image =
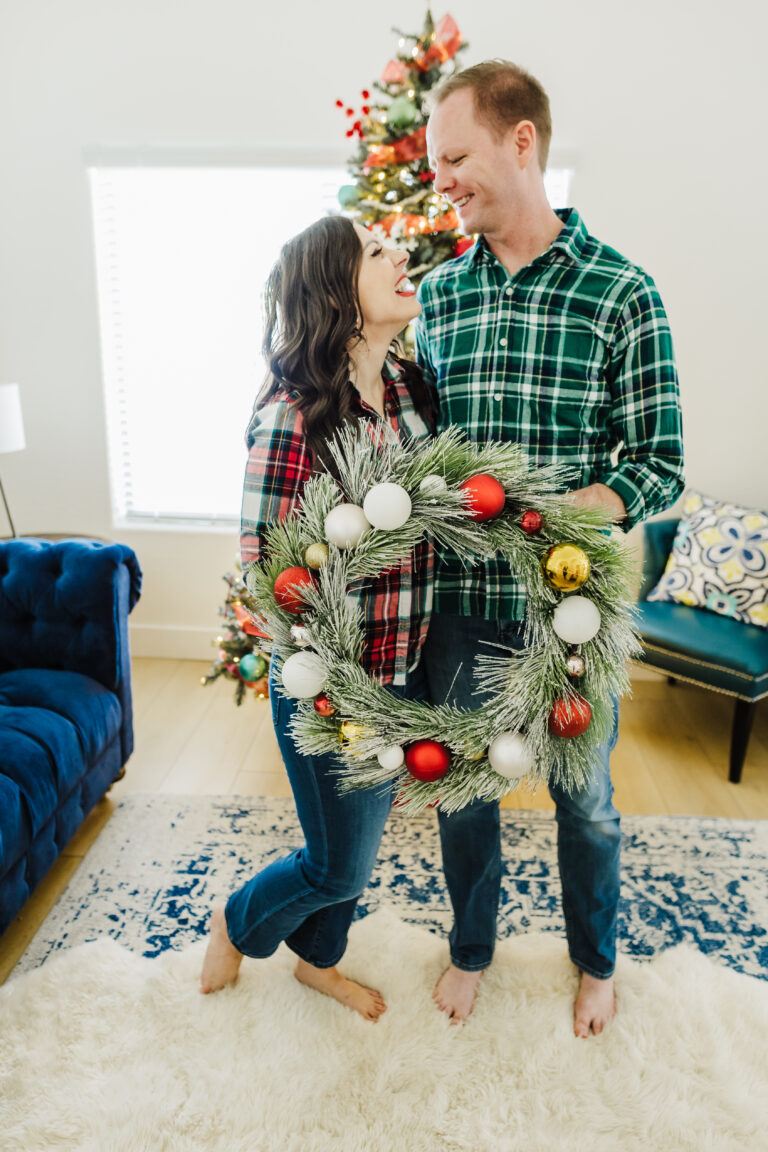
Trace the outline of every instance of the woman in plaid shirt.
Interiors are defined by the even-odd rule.
[[[416,365],[401,358],[392,348],[395,337],[421,310],[405,272],[407,254],[384,247],[366,230],[342,217],[326,217],[286,244],[266,286],[265,354],[269,371],[247,432],[248,455],[242,506],[241,552],[244,563],[260,559],[267,525],[290,514],[313,470],[334,468],[325,443],[343,424],[353,421],[386,422],[404,438],[428,436],[436,423],[433,396]],[[264,869],[212,912],[210,937],[201,979],[202,992],[216,991],[235,980],[243,955],[266,958],[284,941],[298,955],[297,978],[375,1021],[386,1008],[380,993],[345,978],[337,969],[357,901],[368,882],[392,799],[390,789],[358,790],[342,795],[336,790],[334,756],[301,756],[287,731],[297,704],[274,690],[270,692],[274,726],[306,842],[303,847]],[[422,540],[406,561],[353,589],[362,610],[365,640],[362,664],[376,680],[396,694],[412,698],[423,695],[419,659],[431,612],[433,562],[431,546]]]

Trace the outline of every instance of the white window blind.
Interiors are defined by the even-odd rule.
[[[337,191],[347,177],[343,168],[94,167],[90,168],[103,362],[114,513],[118,521],[169,519],[238,520],[245,458],[244,431],[265,372],[261,355],[263,286],[283,242],[329,210],[338,209]]]
[[[350,180],[344,166],[148,166],[93,163],[90,169],[99,307],[113,507],[116,523],[188,522],[229,523],[238,521],[245,459],[244,432],[265,371],[261,355],[263,286],[283,242],[328,211],[338,210],[337,189]],[[553,168],[547,175],[547,192],[554,207],[568,204],[571,168]]]

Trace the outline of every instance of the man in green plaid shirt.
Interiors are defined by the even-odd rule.
[[[606,506],[625,529],[672,504],[682,490],[682,435],[677,378],[667,318],[652,280],[639,268],[591,236],[575,210],[552,211],[542,184],[551,131],[548,97],[538,82],[513,64],[491,60],[457,74],[439,88],[426,135],[436,191],[451,201],[465,233],[479,238],[464,255],[429,272],[419,289],[423,310],[417,326],[417,358],[439,392],[442,426],[461,426],[472,441],[513,440],[523,445],[535,462],[571,464],[575,474],[573,498],[577,503]],[[598,752],[590,784],[571,795],[554,786],[563,908],[570,955],[581,975],[574,1013],[576,1036],[600,1033],[615,1012],[614,974],[619,883],[620,822],[612,800],[609,759],[617,737],[618,703],[612,738]],[[472,674],[475,657],[493,645],[521,648],[526,596],[502,560],[485,561],[467,571],[451,553],[439,555],[434,616],[424,653],[433,704],[448,701],[473,709],[483,703]],[[493,955],[501,876],[499,805],[477,802],[449,816],[439,813],[444,869],[454,911],[450,965],[435,988],[434,999],[454,1022],[470,1013],[480,977]]]

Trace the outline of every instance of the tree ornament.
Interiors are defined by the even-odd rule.
[[[570,738],[578,736],[586,731],[591,721],[592,710],[589,702],[577,694],[571,697],[561,698],[554,702],[548,721],[548,729],[553,735]]]
[[[306,651],[300,651],[289,656],[283,664],[281,673],[282,683],[289,695],[299,699],[314,697],[322,690],[327,678],[327,670],[325,665],[317,654]]]
[[[388,771],[396,771],[404,765],[405,757],[405,752],[401,745],[394,744],[381,749],[377,754],[377,760],[381,767]]]
[[[420,781],[429,782],[441,779],[446,773],[450,765],[450,751],[443,745],[433,740],[419,740],[410,745],[405,751],[405,764],[410,774]]]
[[[573,595],[562,600],[553,613],[552,626],[555,634],[567,643],[576,645],[586,643],[597,634],[601,626],[601,618],[599,610],[592,601],[583,596]]]
[[[585,670],[585,661],[582,655],[574,652],[569,655],[566,664],[567,674],[573,678],[577,678],[583,675]]]
[[[268,662],[263,656],[252,653],[243,656],[239,663],[239,672],[244,681],[254,681],[259,679],[264,676],[268,668]]]
[[[504,488],[496,478],[487,474],[477,474],[469,478],[460,485],[460,490],[468,495],[467,507],[470,518],[477,521],[486,521],[499,515],[504,509],[506,497]]]
[[[447,490],[448,485],[444,477],[436,474],[431,474],[424,477],[419,484],[419,488],[421,492],[438,494]]]
[[[306,550],[304,557],[306,565],[311,569],[315,570],[319,570],[327,564],[329,556],[329,551],[328,546],[324,543],[319,542],[309,545]]]
[[[590,574],[590,560],[582,549],[570,543],[562,543],[552,546],[541,561],[541,567],[544,578],[550,586],[560,591],[567,592],[576,590],[586,582]]]
[[[309,647],[309,641],[307,637],[307,630],[305,626],[296,624],[298,625],[292,625],[290,629],[290,637],[294,644],[301,648]]]
[[[269,694],[269,682],[267,676],[263,676],[250,685],[258,699],[267,699]]]
[[[538,511],[532,510],[528,510],[522,514],[519,524],[522,529],[527,535],[534,535],[539,533],[543,526],[543,517]]]
[[[347,549],[356,545],[370,528],[370,524],[361,506],[353,504],[340,504],[330,510],[325,518],[324,527],[327,539],[341,549]]]
[[[488,760],[494,771],[508,779],[519,779],[528,774],[534,766],[535,760],[531,749],[522,735],[518,732],[503,732],[493,740],[488,751]]]
[[[403,129],[409,127],[414,121],[417,114],[417,110],[415,104],[405,96],[397,96],[390,104],[387,110],[387,123],[393,127]]]
[[[280,573],[275,580],[273,588],[274,597],[278,604],[287,611],[295,614],[299,614],[304,611],[306,606],[300,591],[295,590],[293,586],[310,586],[314,584],[314,578],[308,569],[298,566],[293,566]]]
[[[339,203],[342,209],[349,209],[354,208],[361,196],[360,191],[356,185],[344,185],[339,189],[338,196]]]
[[[332,716],[336,713],[336,709],[326,693],[321,692],[315,698],[313,704],[315,712],[324,717],[328,717]]]
[[[363,504],[363,512],[370,524],[375,528],[388,531],[400,528],[407,522],[411,514],[412,504],[409,494],[400,484],[386,482],[373,486],[366,495]]]
[[[343,721],[340,726],[338,735],[339,743],[346,745],[351,745],[368,735],[368,731],[365,726],[352,721]]]

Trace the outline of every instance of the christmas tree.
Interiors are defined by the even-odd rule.
[[[409,279],[416,285],[428,270],[459,254],[473,242],[458,231],[458,217],[432,189],[434,174],[429,167],[426,144],[427,94],[441,81],[458,70],[456,55],[466,47],[455,21],[448,13],[435,25],[428,8],[423,33],[413,36],[394,29],[399,38],[397,55],[388,62],[379,80],[361,93],[364,102],[359,112],[337,99],[337,107],[344,110],[350,124],[345,135],[358,138],[358,152],[349,160],[349,170],[355,182],[340,188],[339,201],[346,213],[363,225],[381,233],[391,242],[409,250]]]
[[[252,689],[256,698],[263,699],[268,696],[268,680],[269,658],[260,648],[258,641],[261,634],[243,603],[250,600],[250,595],[243,581],[242,571],[238,564],[238,572],[227,573],[223,578],[228,586],[224,604],[219,610],[219,614],[224,620],[224,635],[219,635],[215,642],[219,648],[218,657],[205,677],[200,678],[204,686],[223,676],[236,682],[235,701],[240,706],[247,690]]]

